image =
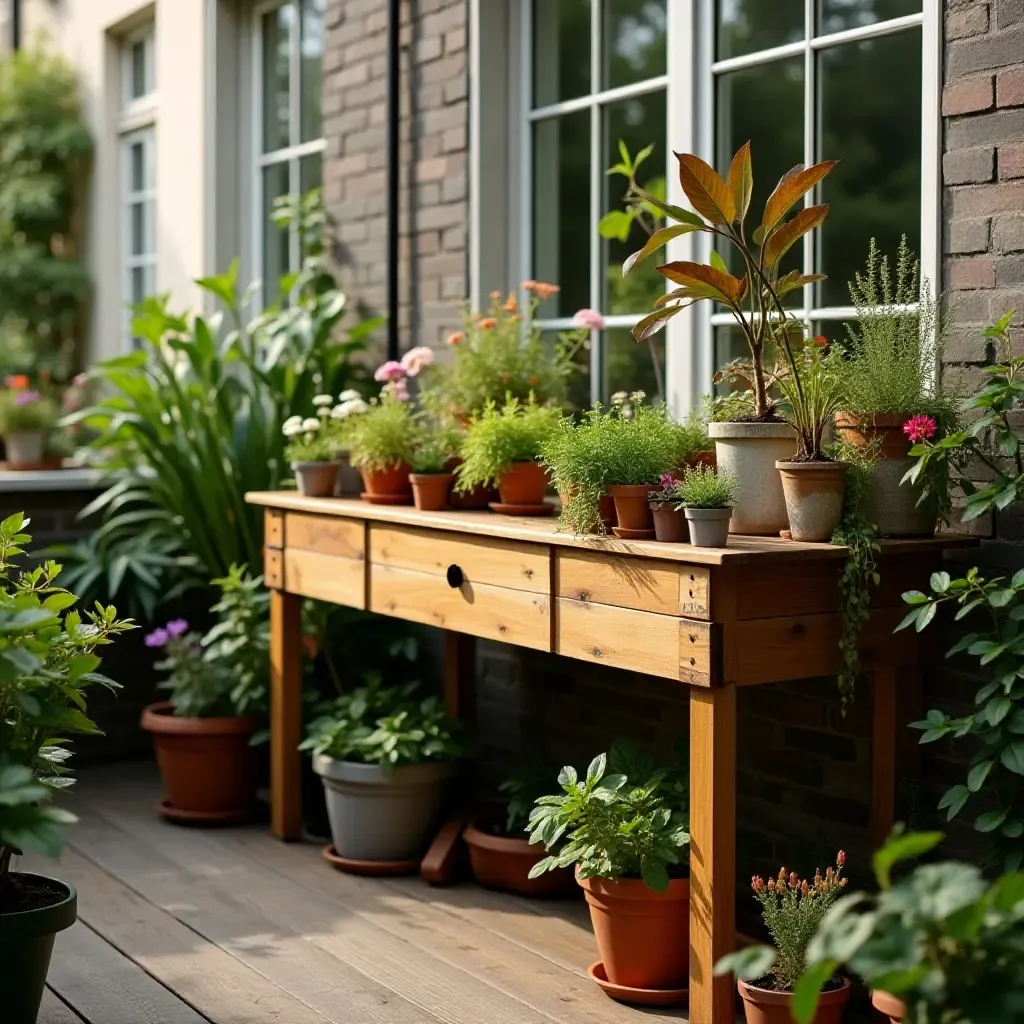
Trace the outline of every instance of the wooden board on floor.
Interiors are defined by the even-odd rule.
[[[60,1000],[48,987],[44,992],[36,1024],[89,1024]]]

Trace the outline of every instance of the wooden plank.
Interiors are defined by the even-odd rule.
[[[736,745],[736,688],[727,686],[708,690],[696,688],[690,689],[690,830],[690,974],[689,1019],[692,1024],[722,1024],[733,1021],[735,983],[731,976],[713,977],[714,963],[735,948]]]
[[[81,1017],[59,999],[50,988],[46,988],[44,992],[37,1021],[37,1024],[88,1024]]]
[[[284,548],[284,513],[277,509],[268,508],[265,514],[265,546],[269,548]]]
[[[709,594],[710,572],[706,566],[688,566],[670,562],[602,554],[586,551],[557,551],[555,564],[556,596],[576,601],[608,605],[670,615],[683,615],[690,618],[705,619],[709,618]]]
[[[374,564],[370,573],[370,610],[429,625],[540,650],[550,650],[550,601],[545,594],[481,584],[466,583],[457,588],[450,587],[445,577]]]
[[[836,611],[839,603],[838,583],[842,566],[833,562],[805,563],[783,569],[776,567],[748,564],[737,569],[736,604],[735,616],[739,619],[753,619],[810,614]]]
[[[896,671],[890,667],[879,667],[873,672],[874,694],[872,760],[872,793],[871,828],[872,850],[882,846],[892,829],[895,818],[895,800],[897,780],[897,678]]]
[[[264,582],[267,587],[273,589],[284,589],[284,551],[267,547],[264,551]]]
[[[457,566],[468,583],[481,583],[544,594],[549,594],[549,556],[547,545],[485,539],[416,528],[370,525],[370,562],[391,567],[445,576],[450,566]]]
[[[289,546],[284,550],[285,587],[290,593],[360,609],[366,609],[366,563],[361,560],[300,549],[294,549]]]
[[[360,520],[296,513],[288,513],[285,517],[285,535],[287,548],[305,549],[350,559],[364,560],[366,544],[366,523]]]
[[[444,635],[444,694],[446,711],[449,716],[463,719],[471,723],[475,720],[476,700],[476,645],[474,637],[448,629]]]
[[[270,612],[271,640],[270,644],[271,816],[273,833],[282,839],[293,840],[299,837],[302,823],[301,774],[300,756],[297,748],[302,736],[301,599],[294,594],[272,590]]]

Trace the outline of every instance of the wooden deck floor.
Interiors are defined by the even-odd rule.
[[[82,773],[72,807],[82,820],[68,831],[69,845],[58,864],[35,857],[21,865],[62,877],[79,887],[79,922],[57,938],[40,1024],[484,1024],[625,1024],[655,1019],[685,1019],[685,1010],[647,1012],[613,1003],[586,978],[586,966],[596,958],[585,904],[581,902],[539,903],[488,892],[470,884],[435,890],[414,879],[362,879],[337,873],[325,865],[316,845],[278,843],[261,827],[198,831],[164,824],[152,808],[161,791],[152,765],[122,765]]]

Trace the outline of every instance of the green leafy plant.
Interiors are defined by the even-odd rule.
[[[6,389],[0,392],[0,436],[21,431],[38,431],[49,432],[57,422],[58,414],[56,403],[36,390],[29,388],[22,389]]]
[[[507,837],[521,838],[523,833],[528,830],[530,814],[538,799],[550,791],[551,772],[536,766],[530,766],[503,780],[497,788],[498,796],[503,806],[503,816],[499,826]]]
[[[779,387],[784,401],[783,416],[794,427],[797,443],[795,461],[824,461],[828,458],[823,449],[823,442],[843,401],[838,353],[826,354],[817,341],[803,345],[793,356],[793,374],[781,377]]]
[[[700,409],[696,410],[684,421],[673,424],[677,447],[674,466],[682,467],[699,455],[715,451],[715,444],[709,437],[707,425],[710,413],[710,396],[704,396]]]
[[[470,422],[462,447],[462,462],[456,470],[456,491],[471,492],[475,487],[496,485],[501,473],[517,462],[535,461],[540,458],[544,444],[556,428],[562,416],[559,408],[539,404],[531,399],[524,403],[510,394],[500,409],[493,401],[488,401],[480,412]]]
[[[32,538],[22,531],[30,524],[20,512],[0,522],[0,911],[18,910],[22,894],[10,873],[11,858],[17,851],[36,851],[56,855],[61,849],[61,826],[74,820],[73,816],[49,803],[56,792],[69,788],[75,782],[68,768],[68,735],[100,733],[85,713],[88,690],[97,685],[117,690],[118,685],[97,671],[101,661],[96,651],[133,626],[130,620],[119,619],[115,608],[99,605],[83,615],[73,608],[78,598],[57,583],[61,567],[52,560],[14,577],[16,561]]]
[[[414,472],[420,474],[441,474],[449,471],[453,462],[460,453],[462,440],[460,433],[451,426],[440,427],[431,425],[423,425],[418,433],[410,463]]]
[[[339,430],[337,422],[345,408],[344,403],[335,406],[331,395],[314,395],[313,402],[317,415],[306,417],[294,415],[284,422],[281,433],[288,439],[284,454],[289,463],[312,462],[327,462],[335,458],[338,447]],[[332,416],[336,411],[339,415],[332,420]]]
[[[530,871],[531,878],[553,869],[575,865],[579,878],[641,878],[653,891],[667,891],[671,870],[678,871],[686,856],[689,841],[687,804],[680,807],[679,794],[664,785],[669,774],[667,770],[657,770],[630,747],[620,747],[617,758],[613,750],[612,773],[608,773],[609,757],[604,753],[593,759],[583,780],[571,766],[564,767],[557,778],[563,794],[540,797],[530,817],[530,843],[541,843],[554,854],[539,861]],[[634,771],[633,781],[620,769],[628,767]]]
[[[410,462],[414,453],[417,434],[420,428],[418,417],[411,404],[392,391],[384,391],[377,399],[371,399],[369,408],[361,414],[344,421],[340,439],[342,445],[349,450],[353,465],[373,471],[381,470]]]
[[[711,509],[728,507],[734,504],[738,488],[738,482],[732,474],[721,472],[707,466],[698,466],[686,471],[677,489],[678,498],[682,507]]]

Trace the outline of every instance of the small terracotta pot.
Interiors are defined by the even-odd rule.
[[[887,459],[899,459],[907,456],[913,443],[903,432],[902,427],[910,418],[910,414],[885,414],[879,413],[863,419],[850,412],[838,412],[835,416],[835,426],[845,440],[859,448],[868,448],[878,439],[880,457]]]
[[[683,509],[677,507],[677,502],[662,502],[650,501],[650,507],[654,522],[655,538],[659,542],[678,543],[689,543],[689,530]]]
[[[514,463],[500,474],[498,481],[498,487],[501,503],[507,505],[538,505],[544,502],[549,481],[545,469],[539,463],[523,461]]]
[[[369,495],[389,497],[407,496],[411,502],[412,494],[412,486],[409,478],[411,469],[408,463],[404,462],[398,464],[390,465],[383,469],[373,470],[366,468],[360,468],[365,490]]]
[[[424,511],[435,511],[446,508],[453,478],[452,473],[417,474],[413,472],[410,476],[415,507]]]
[[[737,981],[738,990],[743,1002],[747,1024],[792,1024],[791,1007],[792,993],[758,988],[743,981]],[[812,1024],[840,1024],[845,1006],[849,998],[851,985],[848,979],[844,979],[843,987],[834,991],[822,992]]]
[[[337,462],[324,462],[294,462],[290,464],[295,476],[296,483],[300,493],[306,496],[325,497],[333,496],[340,467]]]
[[[537,898],[554,898],[571,896],[576,890],[572,869],[566,868],[547,872],[534,879],[528,877],[533,866],[548,854],[540,844],[531,845],[524,839],[499,836],[474,822],[468,826],[463,835],[468,848],[472,871],[477,882],[485,887]]]
[[[650,486],[646,484],[639,485],[608,485],[607,492],[613,500],[619,527],[628,530],[653,530],[653,520],[648,497]]]
[[[689,970],[689,879],[672,879],[667,892],[660,893],[651,889],[640,879],[594,879],[579,879],[588,903],[599,953],[607,978],[612,984],[641,989],[676,989],[687,986]]]
[[[237,820],[253,810],[257,783],[257,759],[248,741],[261,722],[257,716],[200,718],[174,716],[171,702],[159,702],[144,708],[140,725],[153,735],[156,755],[170,809],[185,818],[193,814],[196,820],[208,823]]]
[[[618,519],[616,511],[615,503],[611,496],[606,493],[602,493],[598,500],[598,514],[601,521],[604,525],[606,529],[611,529],[618,525]]]
[[[791,534],[794,541],[811,542],[828,542],[842,515],[847,464],[833,461],[807,462],[777,461],[776,466],[781,476]]]
[[[874,989],[871,993],[871,1005],[883,1015],[889,1018],[890,1024],[900,1024],[907,1015],[907,1005],[897,997],[887,992]]]

